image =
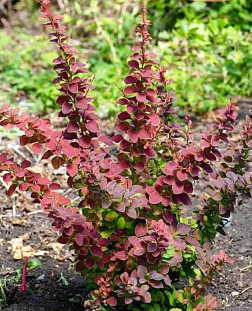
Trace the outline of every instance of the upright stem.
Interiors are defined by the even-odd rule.
[[[29,257],[24,257],[23,268],[22,278],[21,291],[24,292],[25,292],[26,286],[26,280],[27,272],[27,268]]]

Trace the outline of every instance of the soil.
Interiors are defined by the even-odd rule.
[[[34,269],[27,277],[26,292],[21,292],[19,283],[7,281],[7,289],[5,289],[6,301],[5,311],[74,311],[85,310],[83,303],[87,298],[85,279],[74,272],[74,256],[66,247],[60,248],[56,242],[57,234],[51,230],[50,221],[40,210],[38,206],[34,206],[28,198],[19,193],[11,199],[6,196],[5,186],[0,182],[0,224],[0,281],[15,276],[15,270],[22,266],[22,259],[14,259],[13,246],[10,242],[15,238],[22,237],[24,246],[30,247],[35,253],[42,264],[39,268]],[[232,264],[227,266],[215,279],[209,291],[219,298],[222,304],[219,310],[234,311],[252,311],[252,231],[251,227],[252,211],[251,201],[244,201],[238,207],[226,229],[227,236],[218,236],[215,243],[217,249],[223,249],[236,261]],[[201,118],[198,128],[205,128],[207,123]],[[243,111],[248,110],[248,104],[244,102],[241,106]],[[59,171],[57,178],[63,178]],[[2,288],[0,282],[0,298]],[[44,166],[46,173],[49,168]],[[5,303],[0,300],[0,305]]]

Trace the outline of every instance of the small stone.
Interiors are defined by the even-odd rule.
[[[231,293],[231,296],[234,297],[238,296],[240,293],[236,291],[235,291]]]
[[[38,280],[44,280],[45,276],[45,274],[40,275],[37,279]]]

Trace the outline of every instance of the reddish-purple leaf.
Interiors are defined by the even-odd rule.
[[[29,185],[28,183],[23,183],[19,185],[19,189],[22,191],[26,191],[28,189]]]
[[[146,100],[146,94],[137,93],[136,98],[138,101],[143,102]]]
[[[176,194],[178,194],[182,193],[184,189],[184,185],[183,184],[178,182],[174,182],[172,185],[173,192]]]
[[[173,214],[169,211],[167,211],[163,213],[163,217],[166,222],[170,224],[173,222]]]
[[[7,154],[6,153],[2,153],[1,155],[0,153],[0,163],[4,163],[5,162],[7,158]]]
[[[21,146],[25,146],[26,145],[30,142],[31,138],[24,135],[20,137],[20,144]]]
[[[67,102],[65,102],[62,106],[62,113],[64,114],[68,114],[72,111],[73,107],[72,104],[71,104]]]
[[[58,184],[56,183],[52,183],[49,185],[49,189],[53,191],[53,190],[57,190],[61,188],[62,187]]]
[[[142,128],[138,130],[138,136],[142,139],[146,139],[150,138],[150,134],[148,130],[146,128]]]
[[[128,61],[128,64],[130,67],[138,69],[139,67],[139,62],[135,60],[132,60]]]
[[[97,245],[103,247],[107,247],[109,244],[110,243],[108,239],[102,238],[98,240]]]
[[[186,171],[184,170],[180,170],[178,171],[177,172],[177,178],[181,181],[185,180],[186,179],[188,175]]]
[[[85,261],[85,264],[88,269],[92,269],[95,263],[93,259],[89,258],[88,257]]]
[[[27,168],[31,166],[31,162],[27,160],[23,160],[25,161],[22,161],[21,166],[23,169]]]
[[[193,178],[194,177],[195,177],[199,175],[200,169],[197,167],[190,166],[189,168],[189,172]]]
[[[90,247],[90,251],[93,256],[97,256],[102,257],[102,253],[103,255],[101,248],[95,245],[93,245]]]
[[[76,238],[76,243],[80,246],[84,245],[83,244],[83,235],[79,234],[76,234],[75,240]]]
[[[50,150],[48,150],[43,154],[42,159],[47,159],[51,157],[54,153]]]
[[[80,109],[84,109],[84,110],[88,108],[88,104],[86,99],[84,98],[75,103],[75,106]]]
[[[146,235],[148,230],[146,225],[142,223],[140,223],[136,225],[135,229],[135,233],[137,237],[140,237]]]
[[[141,255],[145,254],[145,249],[143,248],[136,248],[134,251],[134,255],[137,256],[143,256]]]
[[[183,193],[178,195],[180,200],[184,205],[189,206],[193,203],[192,202],[190,198],[186,193]]]
[[[130,128],[130,124],[126,122],[119,122],[116,127],[117,130],[120,131],[125,132]]]
[[[126,98],[122,98],[120,99],[115,103],[122,105],[127,105],[129,103],[127,99]]]
[[[189,234],[187,233],[190,231],[191,227],[188,225],[181,223],[178,225],[178,234],[183,235]]]
[[[131,117],[129,113],[125,111],[120,113],[119,113],[117,117],[120,121],[125,121],[123,120],[131,119]]]
[[[12,175],[10,173],[6,173],[5,175],[4,173],[3,179],[6,183],[10,182],[12,179]]]
[[[74,83],[68,85],[68,90],[72,93],[74,94],[78,92],[78,84]]]
[[[184,192],[188,194],[194,193],[193,192],[193,186],[191,182],[187,181],[185,182],[184,183]]]
[[[38,154],[42,152],[43,150],[43,145],[39,143],[34,143],[31,148],[34,153]]]
[[[194,238],[190,236],[189,235],[186,239],[192,246],[199,247],[200,245],[198,241]]]
[[[163,280],[164,279],[163,275],[154,270],[150,272],[150,277],[153,279],[157,281]]]
[[[136,83],[136,78],[132,76],[127,76],[124,80],[125,83],[127,84],[131,84]]]
[[[138,139],[138,134],[135,130],[130,128],[127,132],[127,133],[130,137],[133,143],[136,143]]]
[[[147,291],[142,291],[142,293],[141,297],[143,301],[144,302],[148,304],[151,302],[151,294]]]
[[[69,145],[63,145],[62,148],[62,150],[66,156],[71,158],[75,156],[75,151],[73,147]]]
[[[116,253],[115,256],[116,257],[120,260],[124,261],[127,260],[128,256],[126,251],[120,251]]]
[[[67,132],[70,133],[74,133],[78,132],[79,128],[79,126],[77,122],[71,121],[70,121],[67,126]]]
[[[157,249],[157,244],[153,242],[152,242],[148,244],[147,247],[147,251],[150,252],[155,252]]]
[[[78,170],[77,166],[74,164],[67,164],[66,168],[68,173],[69,173],[69,175],[73,177],[74,176],[77,174]]]
[[[117,306],[117,300],[114,296],[110,296],[112,297],[109,297],[106,301],[107,304],[113,307]]]
[[[49,185],[51,182],[48,178],[42,177],[40,179],[39,177],[38,184],[41,185]]]
[[[59,105],[63,105],[66,101],[67,103],[68,97],[67,96],[59,96],[56,101],[56,103]]]
[[[134,87],[133,86],[129,86],[124,89],[124,93],[127,95],[134,94],[136,91]]]
[[[17,184],[12,184],[9,188],[7,192],[7,195],[10,196],[12,195],[17,187]]]
[[[147,276],[148,272],[146,268],[147,267],[145,267],[141,265],[139,265],[137,269],[137,274],[140,278],[144,278],[146,274]]]
[[[206,163],[204,163],[200,165],[205,171],[206,172],[210,174],[213,172],[213,171],[210,165]]]
[[[86,135],[81,136],[79,139],[78,137],[78,142],[80,146],[84,148],[88,148],[89,147],[91,143],[91,139],[90,136]]]
[[[122,171],[123,170],[130,168],[131,166],[129,162],[125,160],[121,160],[119,163],[119,167]]]
[[[90,132],[95,133],[99,132],[99,127],[97,123],[93,120],[89,121],[87,124],[86,122],[86,127]]]
[[[149,198],[149,202],[152,204],[157,204],[161,202],[162,198],[162,197],[158,192],[154,191],[150,194]]]
[[[126,212],[126,213],[130,218],[135,219],[136,219],[138,215],[136,209],[134,208],[129,208]]]
[[[177,168],[178,166],[179,168],[179,166],[178,162],[173,161],[169,161],[171,162],[166,163],[165,168],[168,170],[173,170]]]
[[[126,305],[131,304],[133,302],[133,298],[128,296],[127,295],[124,299]]]

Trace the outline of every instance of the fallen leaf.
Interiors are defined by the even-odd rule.
[[[26,246],[23,245],[23,237],[18,237],[20,238],[14,238],[8,242],[11,246],[9,249],[14,259],[22,259],[22,257],[27,256],[29,257],[34,255],[34,250],[30,245]]]
[[[7,242],[12,246],[8,248],[10,251],[14,259],[19,260],[17,259],[21,259],[26,256],[29,257],[39,256],[43,256],[48,253],[48,251],[40,250],[34,250],[31,245],[28,245],[24,246],[22,242],[30,239],[30,235],[28,234],[26,234],[22,236],[17,238],[13,238],[13,239]]]
[[[50,247],[58,254],[56,255],[59,255],[61,251],[64,246],[63,244],[57,243],[50,243]]]

